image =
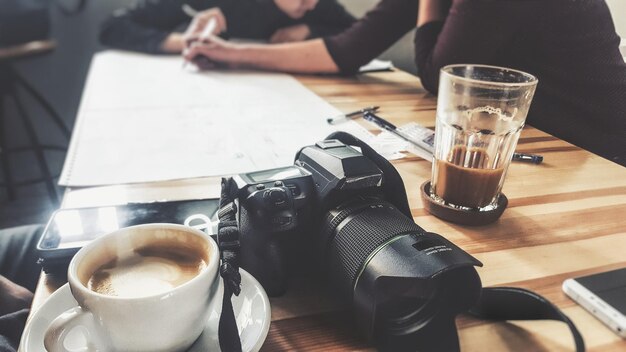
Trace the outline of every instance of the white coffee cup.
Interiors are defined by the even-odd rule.
[[[206,234],[193,228],[172,224],[148,224],[124,228],[100,237],[84,247],[73,257],[68,269],[68,279],[71,292],[79,305],[63,313],[50,324],[46,332],[44,342],[46,349],[51,352],[67,351],[64,342],[68,333],[77,328],[81,330],[90,346],[99,351],[184,351],[197,339],[204,329],[213,302],[219,258],[219,251],[216,243]],[[123,297],[95,292],[88,288],[88,283],[93,274],[105,264],[116,258],[118,262],[133,255],[141,248],[170,245],[185,248],[194,248],[205,254],[205,266],[192,278],[179,286],[152,294],[144,292],[138,297]]]

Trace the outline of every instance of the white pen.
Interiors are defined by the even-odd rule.
[[[181,7],[182,11],[187,15],[192,18],[196,16],[198,13],[198,11],[194,9],[194,8],[187,4],[183,4]],[[188,62],[185,60],[183,62],[182,68],[185,69],[187,65]]]
[[[187,4],[183,4],[182,7],[181,6],[183,12],[187,15],[192,18],[196,16],[199,12]]]
[[[214,33],[215,30],[217,26],[217,21],[215,17],[211,17],[207,23],[200,37],[200,41],[204,41],[204,39],[211,37]]]
[[[416,147],[432,155],[434,151],[434,130],[431,135],[424,140],[417,140],[401,131],[397,129],[395,125],[388,121],[378,116],[372,111],[367,111],[362,118],[375,124],[383,130],[385,130],[395,135]],[[535,164],[540,164],[543,160],[543,156],[532,154],[518,153],[514,153],[511,161],[516,161],[529,162]]]
[[[428,144],[427,142],[413,139],[412,137],[408,135],[403,132],[398,130],[396,126],[390,122],[378,116],[372,111],[367,111],[363,116],[364,119],[373,123],[383,130],[385,130],[397,136],[407,142],[411,144],[415,147],[424,151],[427,153],[432,155],[434,151],[434,146]]]
[[[217,26],[217,21],[215,17],[211,17],[207,23],[200,37],[201,39],[206,38],[207,38],[212,35],[215,30]],[[196,15],[200,12],[196,10],[188,4],[183,4],[181,7],[182,11],[187,15],[193,19]]]
[[[217,21],[215,17],[211,17],[206,24],[199,38],[201,42],[213,35],[213,33],[217,26]],[[186,14],[192,18],[198,14],[198,11],[194,9],[188,4],[182,4],[182,11]],[[187,66],[187,61],[183,61],[183,69]]]

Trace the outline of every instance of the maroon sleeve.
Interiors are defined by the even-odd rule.
[[[522,30],[522,25],[531,26],[524,1],[458,0],[454,0],[444,24],[437,22],[426,23],[417,29],[415,39],[415,58],[419,76],[424,87],[432,93],[436,93],[438,88],[439,71],[444,65],[459,63],[495,64],[494,59],[512,40],[515,34]]]
[[[324,38],[325,44],[332,58],[342,73],[351,74],[357,72],[360,67],[375,58],[397,41],[406,33],[415,27],[417,15],[418,0],[381,0],[374,9],[370,10],[367,14],[342,33]]]

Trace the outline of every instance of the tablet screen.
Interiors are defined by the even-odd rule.
[[[166,223],[183,224],[203,230],[208,229],[208,233],[212,234],[213,223],[217,221],[216,216],[219,204],[219,199],[207,199],[203,200],[192,200],[165,202],[139,203],[103,207],[71,209],[61,209],[54,213],[47,226],[44,234],[38,246],[40,251],[63,249],[80,248],[94,239],[106,233],[111,232],[123,227],[149,223]]]
[[[596,295],[624,315],[626,315],[626,268],[590,275],[574,279],[587,289]]]

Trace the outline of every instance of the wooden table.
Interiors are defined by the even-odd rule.
[[[466,227],[445,222],[425,213],[419,194],[419,185],[430,177],[431,163],[414,156],[394,162],[405,182],[414,219],[421,227],[446,237],[484,263],[484,267],[478,269],[485,286],[503,285],[524,287],[542,294],[562,309],[575,323],[583,335],[590,351],[626,351],[626,342],[572,301],[561,290],[561,284],[567,278],[626,266],[626,169],[531,127],[526,126],[517,147],[520,152],[543,154],[544,162],[540,165],[512,162],[503,191],[509,197],[509,206],[500,220],[490,226]],[[345,307],[321,294],[313,283],[300,281],[293,284],[287,295],[271,299],[273,322],[263,350],[366,350],[370,348],[355,337],[350,325],[350,316]],[[307,76],[297,77],[309,88],[343,111],[352,111],[365,106],[381,105],[380,115],[400,125],[413,121],[432,128],[435,120],[435,97],[426,93],[414,76],[401,72],[364,74],[355,78],[338,78]],[[573,341],[565,324],[545,321],[502,323],[480,321],[461,315],[457,320],[462,351],[573,351]],[[64,207],[72,207],[157,199],[180,199],[203,196],[218,196],[216,179],[196,179],[174,182],[127,186],[114,186],[69,191],[64,198]],[[42,274],[33,305],[35,309],[63,282]]]

